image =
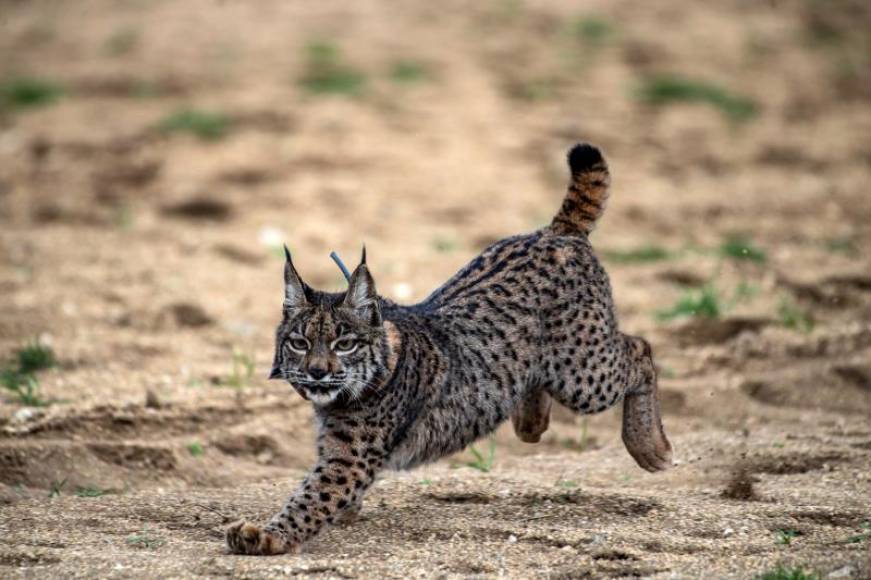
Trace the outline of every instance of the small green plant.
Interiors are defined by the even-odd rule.
[[[738,303],[751,300],[761,293],[759,286],[745,281],[741,281],[736,288],[732,298],[730,306],[733,306]]]
[[[517,79],[506,83],[505,89],[507,94],[511,97],[520,101],[533,102],[537,102],[551,100],[559,96],[561,90],[564,83],[562,80],[554,76],[538,76],[533,78],[521,79]]]
[[[733,121],[744,121],[748,120],[757,114],[757,106],[750,98],[734,94],[716,85],[703,81],[691,79],[682,76],[669,74],[659,74],[644,79],[638,88],[636,93],[638,98],[649,104],[659,106],[680,102],[687,102],[706,103],[718,109],[728,118]]]
[[[56,361],[53,349],[35,340],[20,348],[15,354],[14,362],[0,369],[0,387],[15,395],[22,404],[29,406],[43,406],[50,402],[42,399],[39,394],[39,382],[35,375],[36,372],[56,366]]]
[[[610,22],[601,17],[594,15],[586,15],[576,19],[573,25],[573,32],[576,37],[586,45],[591,46],[600,46],[604,44],[612,37],[614,30]]]
[[[232,355],[232,366],[231,373],[223,382],[224,385],[236,388],[242,388],[249,384],[254,375],[255,369],[255,361],[250,355],[238,349],[234,348]]]
[[[432,245],[434,249],[438,252],[443,253],[448,253],[457,250],[457,244],[455,240],[441,237],[437,237],[432,240]]]
[[[35,376],[21,373],[11,369],[2,369],[0,372],[0,386],[16,396],[22,405],[35,407],[49,405],[49,401],[43,400],[39,394],[39,383]]]
[[[56,362],[53,350],[48,346],[42,344],[37,340],[33,340],[18,350],[17,355],[18,364],[20,373],[25,374],[32,374],[38,371],[55,367]]]
[[[351,96],[359,96],[364,91],[366,84],[366,77],[362,72],[347,64],[342,62],[341,53],[338,47],[332,41],[320,40],[311,42],[306,47],[306,64],[305,71],[300,80],[301,86],[309,92],[316,95],[327,94],[335,94]]]
[[[140,34],[136,29],[130,28],[124,28],[115,32],[108,37],[104,45],[104,51],[107,55],[116,57],[125,55],[131,52],[138,46],[140,39]]]
[[[58,497],[60,496],[65,485],[67,484],[68,478],[65,478],[61,480],[53,480],[50,485],[50,488],[48,496],[50,498]]]
[[[394,82],[398,84],[412,84],[422,82],[430,79],[430,73],[427,68],[423,63],[412,60],[399,60],[391,64],[389,78]]]
[[[79,497],[88,498],[100,497],[108,493],[108,491],[95,486],[77,486],[75,490],[74,494]]]
[[[860,527],[862,531],[858,534],[851,536],[847,538],[847,543],[858,543],[863,542],[871,537],[871,522],[863,522]]]
[[[33,77],[17,77],[0,82],[0,109],[5,108],[18,109],[33,108],[52,104],[62,96],[64,92],[61,86],[49,80]]]
[[[819,575],[811,572],[807,572],[801,567],[790,568],[779,565],[774,569],[763,573],[756,578],[759,580],[817,580]]]
[[[740,235],[734,235],[727,238],[719,247],[718,252],[721,256],[737,260],[743,260],[763,263],[767,261],[767,254],[745,237]]]
[[[186,446],[191,456],[196,457],[201,457],[204,453],[204,449],[202,444],[197,441],[193,441]]]
[[[815,323],[812,317],[807,313],[803,311],[790,299],[786,297],[781,297],[778,308],[778,316],[781,323],[788,328],[797,330],[804,333],[809,333],[813,330]]]
[[[432,480],[428,479],[429,478],[425,478],[420,481],[421,486],[422,485],[427,486],[432,484]]]
[[[556,481],[556,486],[567,489],[571,489],[579,487],[579,485],[577,482],[569,480],[560,479]]]
[[[827,250],[833,253],[839,253],[850,256],[856,256],[859,252],[854,237],[850,236],[842,236],[827,239],[824,241],[824,245]]]
[[[602,253],[603,258],[608,261],[625,264],[655,262],[669,259],[674,256],[671,252],[662,247],[654,245],[646,245],[634,249],[626,250],[607,250]]]
[[[475,459],[464,464],[465,465],[485,473],[489,472],[492,468],[495,460],[496,445],[495,440],[491,438],[489,441],[488,452],[486,456],[482,453],[473,445],[469,445],[469,451]]]
[[[126,540],[128,545],[143,549],[154,549],[159,547],[164,544],[164,540],[158,536],[154,535],[147,527],[138,533],[128,536]]]
[[[724,308],[717,290],[713,285],[708,284],[699,289],[691,289],[684,292],[675,305],[670,308],[657,311],[656,318],[662,321],[666,321],[684,317],[691,317],[717,319],[723,314]]]
[[[158,126],[161,131],[168,133],[187,132],[203,140],[212,141],[220,139],[226,135],[231,126],[231,120],[223,113],[203,111],[189,108],[183,108],[172,113],[163,119]]]
[[[775,535],[775,540],[777,544],[782,545],[791,545],[793,540],[794,539],[801,535],[801,533],[795,530],[789,529],[777,529]]]
[[[580,431],[578,439],[570,438],[566,438],[561,441],[562,446],[570,450],[578,452],[582,452],[586,450],[590,443],[590,438],[588,432],[588,418],[583,416],[580,420]]]
[[[121,205],[114,211],[113,220],[114,225],[121,230],[128,231],[133,228],[135,221],[135,216],[129,205]]]

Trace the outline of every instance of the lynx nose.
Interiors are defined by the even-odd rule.
[[[308,374],[315,380],[320,380],[324,378],[328,374],[328,370],[318,367],[308,368]]]

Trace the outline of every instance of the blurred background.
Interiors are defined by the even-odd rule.
[[[665,420],[684,464],[681,480],[720,489],[736,466],[755,473],[757,485],[780,485],[760,474],[792,473],[813,487],[824,464],[868,460],[871,401],[871,198],[871,5],[860,0],[662,1],[347,2],[78,0],[74,2],[2,0],[0,12],[0,489],[9,504],[48,495],[100,495],[144,488],[220,487],[292,476],[313,458],[311,412],[287,385],[266,382],[282,297],[281,243],[288,243],[303,278],[320,289],[341,289],[345,282],[327,254],[334,249],[352,266],[364,241],[380,293],[402,302],[419,301],[491,242],[547,224],[559,206],[566,183],[565,151],[578,140],[603,147],[614,175],[611,202],[591,239],[610,274],[623,330],[650,338],[660,367]],[[481,472],[526,454],[549,455],[574,465],[614,459],[617,485],[631,486],[637,475],[619,440],[619,412],[582,419],[557,409],[553,427],[539,446],[524,446],[507,431],[444,464]],[[811,451],[797,455],[790,438],[798,429]],[[855,491],[869,485],[867,473],[853,478]]]

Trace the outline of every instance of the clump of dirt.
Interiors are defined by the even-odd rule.
[[[732,473],[725,487],[721,493],[722,498],[744,501],[758,501],[760,497],[753,485],[759,481],[752,472],[746,465],[739,465]]]
[[[164,215],[192,220],[226,221],[231,219],[233,215],[233,208],[226,202],[204,197],[199,197],[163,207],[161,211]]]
[[[101,443],[91,443],[88,448],[98,457],[105,462],[133,469],[139,469],[165,471],[174,470],[177,466],[177,460],[172,450],[159,447],[140,445]]]
[[[231,434],[222,437],[214,441],[214,445],[225,454],[237,457],[248,457],[253,458],[260,463],[267,464],[279,463],[285,455],[275,438],[267,435]]]
[[[198,305],[186,302],[181,302],[167,306],[167,309],[172,316],[176,324],[180,326],[196,328],[213,324],[214,321],[212,317],[208,315],[204,309]]]
[[[844,454],[834,452],[809,454],[799,453],[793,453],[762,455],[747,458],[747,469],[755,473],[763,473],[779,475],[799,474],[819,470],[828,465],[832,465],[848,460]]]

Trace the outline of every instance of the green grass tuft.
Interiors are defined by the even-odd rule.
[[[756,246],[749,240],[745,237],[740,235],[734,235],[728,237],[719,247],[718,252],[721,256],[737,260],[743,260],[763,263],[767,261],[767,255],[765,251]]]
[[[612,24],[604,18],[593,15],[586,15],[576,19],[572,26],[574,35],[585,44],[591,46],[600,46],[604,44],[613,36],[614,30]]]
[[[814,329],[815,323],[812,317],[807,313],[803,311],[790,299],[786,297],[782,297],[778,307],[778,316],[780,321],[785,327],[797,330],[805,333],[809,333]]]
[[[220,139],[226,135],[231,126],[231,120],[223,113],[202,111],[188,108],[184,108],[170,114],[159,123],[159,130],[168,133],[187,132],[203,140],[213,141]]]
[[[51,482],[48,497],[49,498],[59,497],[62,493],[62,491],[66,484],[67,484],[68,478],[65,478],[61,480],[54,480]]]
[[[432,245],[435,250],[440,253],[449,253],[454,251],[459,247],[456,241],[452,239],[441,237],[437,237],[432,240]]]
[[[851,536],[846,539],[847,543],[860,543],[871,538],[871,522],[863,522],[861,525],[862,532],[858,534]]]
[[[239,389],[248,385],[254,376],[255,368],[255,362],[253,357],[243,351],[234,348],[232,355],[232,360],[231,373],[223,382],[224,385]]]
[[[166,542],[161,538],[153,534],[147,527],[139,533],[128,536],[126,540],[128,545],[144,549],[154,549],[161,546]]]
[[[124,28],[115,32],[108,37],[104,45],[104,52],[110,56],[117,57],[125,55],[132,52],[139,45],[140,39],[140,34],[138,30],[131,28]]]
[[[496,444],[492,437],[489,442],[488,452],[486,456],[482,453],[473,445],[469,445],[469,452],[473,455],[474,459],[473,461],[467,462],[464,465],[478,470],[485,473],[489,472],[492,468],[495,460]]]
[[[393,63],[390,68],[389,77],[392,81],[398,84],[413,84],[429,80],[431,76],[426,66],[421,62],[410,60],[400,60]]]
[[[201,457],[204,453],[204,447],[199,441],[195,441],[190,443],[186,446],[191,456],[196,457]]]
[[[16,77],[0,82],[0,109],[5,108],[22,109],[39,107],[51,104],[58,100],[64,92],[61,86],[49,80],[33,77]]]
[[[48,346],[42,344],[37,340],[33,340],[18,350],[17,355],[19,368],[19,372],[23,374],[31,374],[38,371],[55,367],[56,361],[53,350]]]
[[[716,288],[709,284],[699,289],[687,290],[671,308],[656,311],[656,318],[663,321],[684,317],[691,317],[717,319],[723,314],[724,308]]]
[[[799,567],[793,568],[789,568],[779,565],[777,568],[763,573],[756,578],[759,580],[816,580],[820,577],[818,574],[810,572],[805,572],[803,568]]]
[[[54,367],[57,363],[52,349],[35,340],[20,348],[15,354],[14,362],[0,368],[0,387],[16,396],[21,404],[28,406],[47,406],[50,402],[42,399],[39,394],[39,382],[35,375],[38,371]]]
[[[850,236],[843,236],[826,239],[824,242],[825,248],[832,253],[839,253],[850,256],[856,256],[859,252],[854,237]]]
[[[10,369],[2,369],[0,372],[0,387],[9,391],[16,396],[22,405],[34,407],[47,406],[50,402],[42,398],[39,394],[39,383],[35,376],[26,374],[22,374]]]
[[[702,81],[691,79],[679,75],[661,74],[644,79],[637,92],[637,96],[642,100],[650,104],[660,106],[680,102],[687,102],[706,103],[718,109],[729,119],[735,121],[745,121],[755,116],[758,111],[755,102],[747,97],[734,94],[716,85]]]
[[[100,497],[107,494],[108,491],[95,486],[77,486],[74,494],[79,497],[87,498]]]
[[[673,254],[664,248],[652,245],[646,245],[635,249],[627,250],[612,250],[602,252],[603,258],[608,261],[624,264],[656,262],[673,258]]]
[[[793,540],[802,534],[799,531],[790,529],[777,529],[775,535],[775,540],[777,544],[782,545],[791,545]]]
[[[552,76],[542,76],[520,80],[519,79],[506,84],[506,91],[509,96],[520,101],[531,102],[538,102],[552,100],[559,96],[563,83],[559,78]]]
[[[364,92],[366,85],[366,77],[361,71],[343,62],[339,48],[333,42],[321,40],[309,43],[306,48],[307,56],[305,72],[300,80],[301,86],[309,92],[316,95],[333,94],[351,96],[359,96]]]

